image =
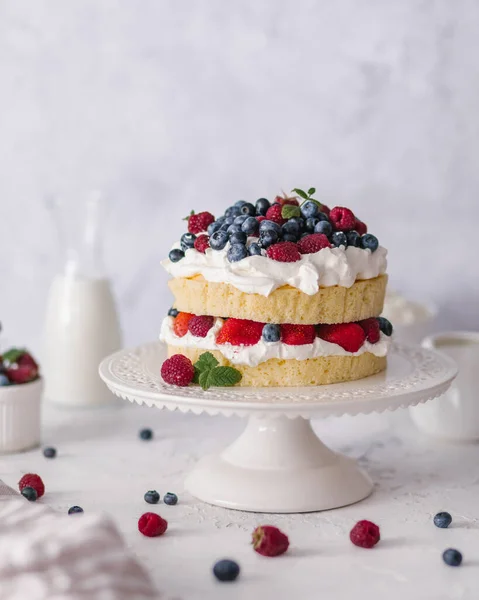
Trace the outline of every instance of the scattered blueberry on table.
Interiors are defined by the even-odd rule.
[[[457,550],[452,548],[448,548],[450,549],[445,550],[442,556],[444,561],[447,565],[455,567],[459,566],[462,562],[462,554]]]
[[[153,432],[152,430],[148,428],[145,428],[140,430],[139,435],[140,439],[145,440],[151,440],[153,437]]]
[[[43,449],[43,453],[44,457],[49,458],[55,458],[57,453],[57,452],[56,448],[52,447],[46,447]]]
[[[27,486],[21,490],[22,497],[23,495],[28,501],[32,502],[36,501],[38,496],[37,492],[33,487]]]
[[[68,513],[69,515],[74,514],[79,514],[84,512],[83,508],[82,508],[78,506],[73,506],[68,509]]]
[[[168,492],[169,493],[166,493],[163,500],[165,504],[170,505],[176,505],[178,501],[178,497],[176,494]]]
[[[213,568],[213,572],[215,576],[219,581],[226,582],[226,581],[230,582],[236,580],[240,572],[240,567],[234,560],[224,559],[219,561],[215,564]]]
[[[147,503],[152,504],[156,504],[159,502],[160,498],[160,494],[155,490],[149,490],[151,491],[147,491],[144,495],[144,499]]]
[[[452,519],[451,515],[447,512],[438,512],[434,517],[433,521],[436,527],[441,528],[448,528],[452,521]]]

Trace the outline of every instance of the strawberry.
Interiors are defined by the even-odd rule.
[[[358,323],[362,328],[366,336],[367,341],[373,344],[378,342],[380,338],[380,329],[378,321],[376,318],[370,318],[360,321]]]
[[[209,240],[209,236],[205,234],[198,236],[194,242],[194,248],[199,252],[204,254],[206,250],[206,249],[210,247]]]
[[[173,327],[175,335],[179,337],[183,337],[188,332],[188,328],[189,322],[195,315],[188,313],[183,312],[179,312],[175,319]]]
[[[282,216],[282,205],[278,203],[275,203],[267,210],[266,215],[266,219],[274,222],[279,225],[283,225],[286,221]]]
[[[211,223],[215,221],[214,216],[210,213],[206,211],[196,214],[193,212],[190,216],[186,218],[188,221],[188,231],[193,234],[197,234],[206,231],[208,227]]]
[[[264,324],[253,321],[240,319],[230,318],[224,324],[217,336],[216,340],[217,344],[229,343],[233,345],[242,345],[249,346],[257,344],[261,338],[261,337]]]
[[[192,335],[199,337],[206,337],[207,333],[212,327],[214,323],[214,316],[193,316],[188,323],[188,329]]]
[[[36,379],[39,374],[39,369],[38,365],[32,356],[26,350],[12,349],[3,354],[4,368],[4,372],[11,384],[20,384],[27,383]]]
[[[272,245],[267,248],[267,256],[272,259],[276,261],[283,262],[295,262],[301,259],[301,255],[298,249],[298,244],[291,242],[280,242]]]
[[[287,536],[276,527],[267,525],[256,527],[252,535],[252,541],[254,550],[263,556],[271,557],[278,556],[286,552],[289,546],[289,540]]]
[[[341,323],[339,324],[326,324],[318,325],[317,330],[318,336],[322,339],[331,343],[337,344],[347,351],[353,353],[358,351],[364,343],[366,336],[361,326],[356,323]]]
[[[366,224],[356,218],[354,228],[358,233],[361,236],[366,234],[368,229]]]
[[[356,222],[355,216],[352,211],[347,208],[343,207],[336,207],[331,210],[329,216],[330,221],[336,231],[346,231],[353,230],[355,226]]]
[[[311,344],[314,342],[316,335],[314,325],[285,324],[281,324],[281,339],[283,343],[290,345],[298,345]]]
[[[294,197],[290,197],[276,196],[274,202],[279,204],[283,206],[284,205],[290,205],[299,206],[298,200]]]
[[[315,253],[319,251],[324,248],[331,247],[331,245],[326,235],[319,233],[313,233],[315,234],[308,235],[299,240],[298,244],[298,248],[301,254],[306,254]]]

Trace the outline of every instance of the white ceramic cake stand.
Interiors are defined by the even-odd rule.
[[[386,372],[359,381],[316,387],[272,388],[214,388],[204,391],[196,385],[181,388],[165,384],[160,375],[160,368],[166,354],[164,345],[158,342],[143,345],[134,349],[121,351],[105,359],[100,366],[100,375],[113,393],[132,402],[184,412],[247,416],[249,420],[244,432],[221,453],[201,459],[185,481],[185,487],[194,496],[208,503],[234,509],[259,512],[290,513],[326,510],[358,502],[372,493],[373,485],[368,475],[359,468],[355,461],[331,450],[322,443],[311,427],[310,418],[376,412],[414,405],[434,398],[445,392],[456,375],[457,369],[448,357],[426,349],[392,346]]]

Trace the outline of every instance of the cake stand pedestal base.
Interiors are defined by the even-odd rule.
[[[360,469],[354,460],[334,452],[324,445],[312,429],[310,421],[302,418],[291,419],[286,417],[268,418],[251,417],[243,433],[219,455],[208,456],[200,460],[185,480],[185,487],[194,497],[211,504],[244,511],[279,513],[296,513],[327,510],[351,504],[362,500],[372,492],[373,484],[369,476]]]

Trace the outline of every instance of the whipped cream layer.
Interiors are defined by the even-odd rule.
[[[389,347],[391,338],[381,333],[379,342],[372,344],[365,341],[362,347],[355,353],[348,352],[338,345],[321,339],[317,337],[312,344],[298,345],[290,345],[280,342],[266,342],[261,338],[257,344],[250,346],[236,346],[229,344],[216,344],[216,337],[223,324],[223,319],[216,318],[213,326],[205,338],[194,336],[188,331],[184,337],[179,337],[173,332],[174,318],[167,316],[162,323],[160,335],[160,340],[170,345],[180,347],[193,347],[208,351],[215,350],[221,352],[232,364],[242,364],[254,367],[272,358],[302,360],[319,357],[330,356],[358,356],[366,352],[370,352],[376,356],[381,357],[386,355]]]
[[[300,260],[292,263],[278,262],[264,256],[251,256],[237,262],[230,263],[227,258],[227,252],[230,246],[229,241],[225,248],[220,251],[209,249],[203,254],[194,249],[188,249],[182,259],[175,263],[166,258],[161,264],[172,277],[190,277],[201,274],[207,281],[214,282],[227,283],[246,293],[254,293],[267,296],[276,289],[287,284],[298,289],[308,295],[314,295],[319,291],[319,287],[340,286],[349,288],[358,280],[372,279],[386,272],[387,264],[387,250],[380,246],[375,252],[354,247],[325,248],[315,253],[302,255]],[[179,248],[179,243],[173,246]]]

